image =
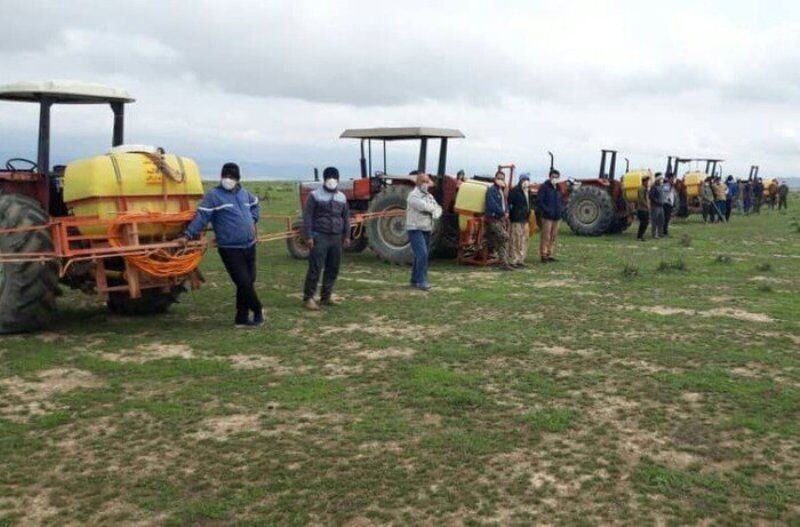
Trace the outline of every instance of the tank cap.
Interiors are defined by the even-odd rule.
[[[108,153],[110,154],[129,153],[142,153],[155,154],[164,153],[162,148],[150,145],[134,144],[130,145],[121,145],[111,148]]]

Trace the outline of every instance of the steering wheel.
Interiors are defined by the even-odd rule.
[[[5,166],[7,171],[23,171],[34,172],[38,167],[37,163],[28,159],[22,158],[12,158],[7,160]],[[21,162],[30,165],[28,168],[24,169],[17,168],[14,164],[16,162]]]

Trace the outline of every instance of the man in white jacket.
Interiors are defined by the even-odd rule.
[[[425,174],[417,174],[415,187],[410,193],[407,200],[406,219],[406,227],[413,254],[412,270],[410,286],[427,292],[431,288],[428,278],[428,265],[431,233],[434,227],[434,222],[440,218],[443,210],[429,191],[433,184],[431,178]]]

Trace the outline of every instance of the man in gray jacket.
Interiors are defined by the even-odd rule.
[[[430,284],[428,278],[428,268],[430,241],[430,237],[434,227],[434,222],[440,218],[443,210],[429,191],[433,184],[431,178],[425,174],[417,174],[415,187],[410,193],[407,199],[406,218],[406,227],[413,254],[411,279],[410,283],[411,287],[426,291],[430,290]]]

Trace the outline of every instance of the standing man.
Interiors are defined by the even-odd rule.
[[[313,311],[319,310],[319,305],[314,299],[319,282],[320,273],[324,271],[322,281],[321,304],[327,306],[336,305],[340,303],[332,296],[333,288],[339,272],[343,249],[350,245],[350,213],[346,197],[338,188],[340,175],[336,167],[326,167],[323,172],[323,185],[312,192],[308,197],[303,217],[302,234],[311,250],[308,260],[309,264],[305,280],[303,302],[306,308]]]
[[[245,328],[262,326],[264,322],[263,309],[254,287],[256,275],[255,260],[256,226],[260,213],[259,199],[241,187],[240,180],[240,168],[234,163],[227,163],[222,167],[220,184],[207,193],[198,207],[196,215],[178,240],[182,245],[186,245],[189,239],[196,238],[207,226],[210,221],[214,231],[219,254],[230,277],[236,286],[236,305],[235,328]],[[249,319],[251,312],[254,318]]]
[[[777,180],[773,179],[770,183],[767,189],[768,195],[768,205],[770,210],[774,210],[777,204],[778,192],[778,185]]]
[[[727,193],[725,214],[726,222],[729,221],[732,211],[732,209],[738,197],[739,193],[739,186],[731,174],[726,178]]]
[[[716,212],[719,216],[719,222],[727,221],[726,205],[728,193],[728,188],[722,181],[720,176],[715,177],[713,186],[714,204]]]
[[[664,206],[663,177],[661,173],[655,173],[655,183],[650,189],[648,193],[650,209],[651,223],[651,233],[653,238],[656,239],[663,237],[664,233]]]
[[[557,239],[559,223],[563,213],[563,202],[557,183],[560,177],[560,171],[551,168],[549,175],[548,180],[539,187],[538,197],[540,206],[542,213],[542,230],[540,236],[540,256],[543,263],[553,262],[558,261],[554,257]]]
[[[778,188],[778,210],[784,209],[788,209],[788,198],[789,188],[785,180],[781,182]]]
[[[663,236],[669,236],[669,226],[673,212],[677,194],[674,185],[674,178],[673,174],[666,174],[665,181],[662,186],[662,191],[664,198],[664,202],[663,209],[664,213],[663,228]]]
[[[644,235],[649,224],[649,202],[648,193],[650,182],[650,176],[646,176],[642,178],[642,184],[637,191],[636,210],[637,216],[639,223],[637,235],[637,239],[643,243],[645,240]]]
[[[515,269],[510,265],[508,255],[508,244],[509,240],[508,227],[508,207],[505,194],[505,176],[502,171],[498,171],[495,176],[494,183],[486,192],[485,203],[485,221],[487,241],[490,248],[496,251],[500,260],[501,270],[511,270]]]
[[[741,190],[742,198],[742,203],[743,211],[745,215],[749,215],[752,207],[752,181],[743,181],[740,186]]]
[[[531,210],[529,190],[530,184],[530,180],[528,174],[524,174],[520,176],[518,184],[514,187],[509,196],[509,216],[511,229],[510,238],[511,253],[510,260],[510,265],[517,268],[522,268],[526,266],[525,262],[527,258],[530,236],[530,227],[529,222]]]
[[[757,178],[753,187],[754,212],[757,214],[760,214],[760,209],[762,205],[764,197],[764,186],[761,177]]]
[[[712,185],[712,178],[708,175],[704,180],[701,186],[701,197],[704,222],[715,223],[715,215],[713,203],[714,199]]]
[[[430,192],[433,182],[427,174],[421,173],[416,176],[416,185],[407,198],[406,219],[406,227],[413,254],[411,279],[410,283],[411,287],[427,291],[431,288],[428,278],[428,269],[430,242],[430,237],[434,226],[434,222],[442,216],[442,209]]]

